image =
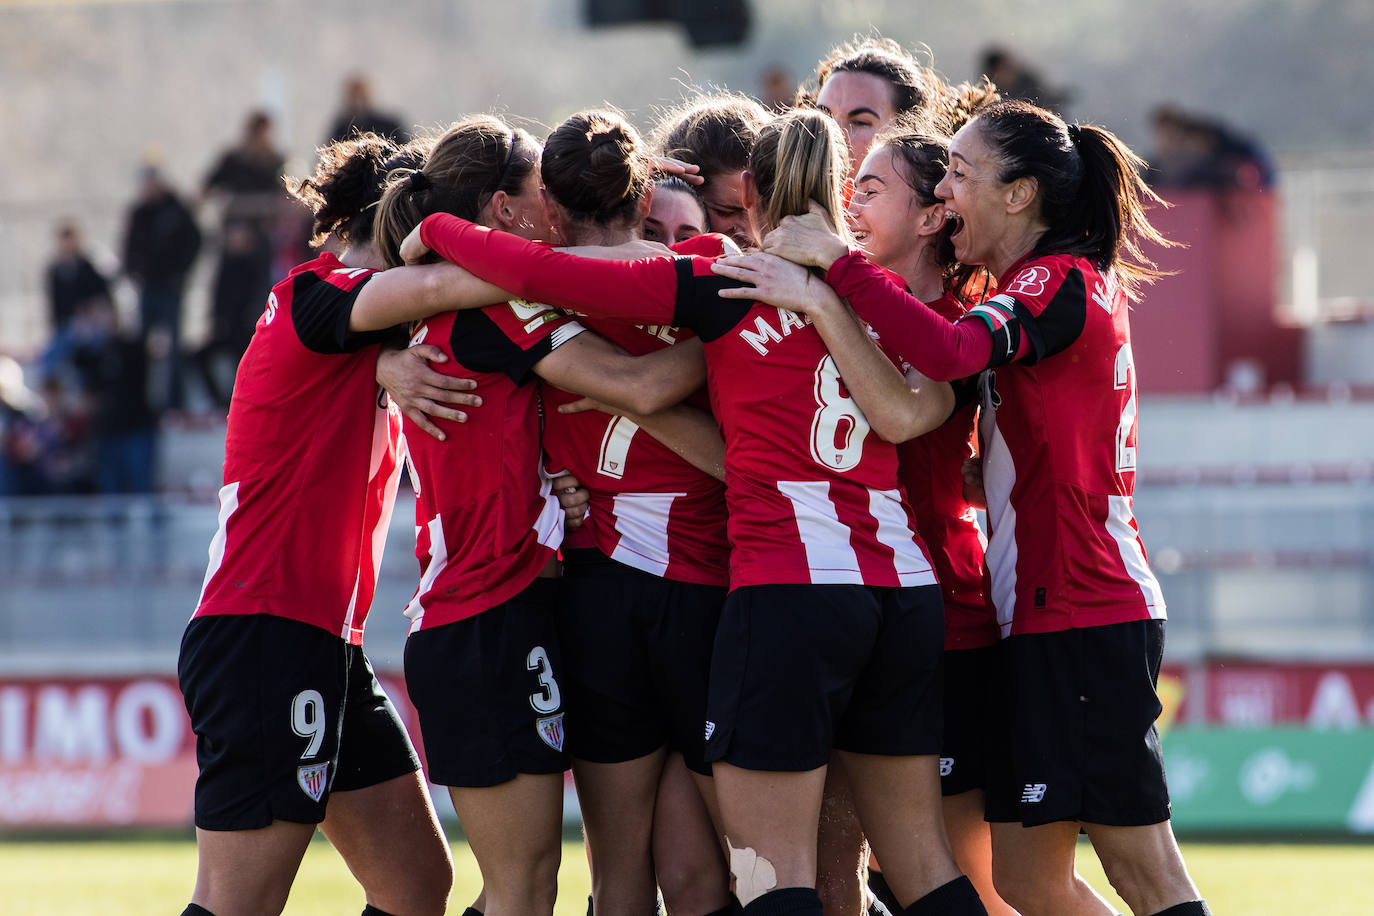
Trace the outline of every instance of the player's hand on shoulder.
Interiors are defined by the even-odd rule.
[[[430,362],[445,362],[449,358],[440,348],[426,343],[400,350],[384,349],[379,357],[376,372],[377,381],[404,415],[428,434],[442,441],[447,438],[433,419],[440,418],[460,423],[467,421],[467,414],[458,407],[476,408],[481,406],[481,396],[466,393],[477,387],[474,379],[446,375],[433,369]]]
[[[809,204],[809,211],[806,215],[784,217],[778,226],[764,237],[762,247],[763,251],[802,265],[828,270],[836,261],[847,254],[849,250],[847,242],[838,235],[828,214],[820,205],[813,201]]]
[[[405,264],[418,264],[430,253],[430,249],[421,239],[421,227],[418,223],[400,244],[399,253]]]

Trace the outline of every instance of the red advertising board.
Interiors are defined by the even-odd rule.
[[[1207,663],[1205,671],[1205,724],[1251,728],[1275,725],[1303,725],[1314,728],[1349,728],[1374,725],[1374,664],[1275,663],[1215,660]]]
[[[70,678],[0,679],[0,829],[70,827],[185,826],[191,823],[193,792],[197,773],[194,739],[175,678],[162,675],[115,678]],[[1276,726],[1340,729],[1374,726],[1374,664],[1294,664],[1217,660],[1186,666],[1165,666],[1160,679],[1163,730],[1181,725],[1255,729]],[[413,736],[418,736],[418,724],[399,673],[385,673],[379,676]],[[575,811],[573,798],[568,798],[570,815]]]
[[[191,823],[194,785],[196,778],[195,741],[176,680],[165,675],[94,679],[66,678],[0,679],[0,828],[42,827],[185,826]],[[398,680],[383,676],[383,682],[413,734],[418,733],[415,715]]]

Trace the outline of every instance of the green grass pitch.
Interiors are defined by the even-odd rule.
[[[97,911],[112,916],[180,913],[189,898],[195,870],[195,849],[192,840],[67,841],[10,839],[0,839],[0,909],[9,916],[34,916]],[[1374,844],[1293,845],[1276,843],[1215,844],[1194,842],[1182,844],[1191,872],[1208,897],[1213,913],[1240,916],[1321,913],[1325,916],[1364,916],[1374,912]],[[344,916],[362,911],[363,893],[329,845],[319,840],[310,847],[285,912],[291,916]],[[582,916],[590,883],[582,843],[565,843],[557,916]],[[458,914],[473,898],[480,883],[476,866],[467,848],[459,842],[454,848],[457,876],[450,911]],[[1116,903],[1089,846],[1080,845],[1079,868],[1088,880]]]

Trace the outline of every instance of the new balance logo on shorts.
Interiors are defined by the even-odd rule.
[[[710,740],[716,728],[716,724],[712,721],[708,720],[705,725],[705,734],[704,736],[706,740]]]
[[[940,757],[940,776],[950,776],[953,770],[955,761],[953,757]]]
[[[1045,795],[1047,788],[1047,784],[1033,784],[1027,783],[1024,787],[1021,799],[1021,803],[1038,803],[1042,801]]]
[[[298,783],[302,790],[314,801],[320,801],[327,783],[328,762],[319,764],[298,767]]]

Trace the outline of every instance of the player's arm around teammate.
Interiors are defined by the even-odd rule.
[[[280,912],[316,824],[329,837],[365,890],[368,914],[441,914],[453,880],[449,852],[404,728],[361,651],[362,631],[380,562],[363,535],[387,524],[399,468],[393,442],[385,445],[386,415],[376,409],[373,382],[378,336],[347,333],[348,308],[382,265],[371,244],[372,210],[387,169],[403,163],[392,143],[369,135],[325,148],[314,177],[295,186],[294,194],[315,211],[317,239],[332,232],[347,246],[341,258],[325,255],[300,267],[274,289],[240,369],[230,413],[220,519],[199,607],[185,634],[177,671],[197,738],[196,816],[199,865],[189,914],[229,916]],[[319,440],[331,443],[328,457],[313,447]],[[339,532],[334,542],[319,532]]]

